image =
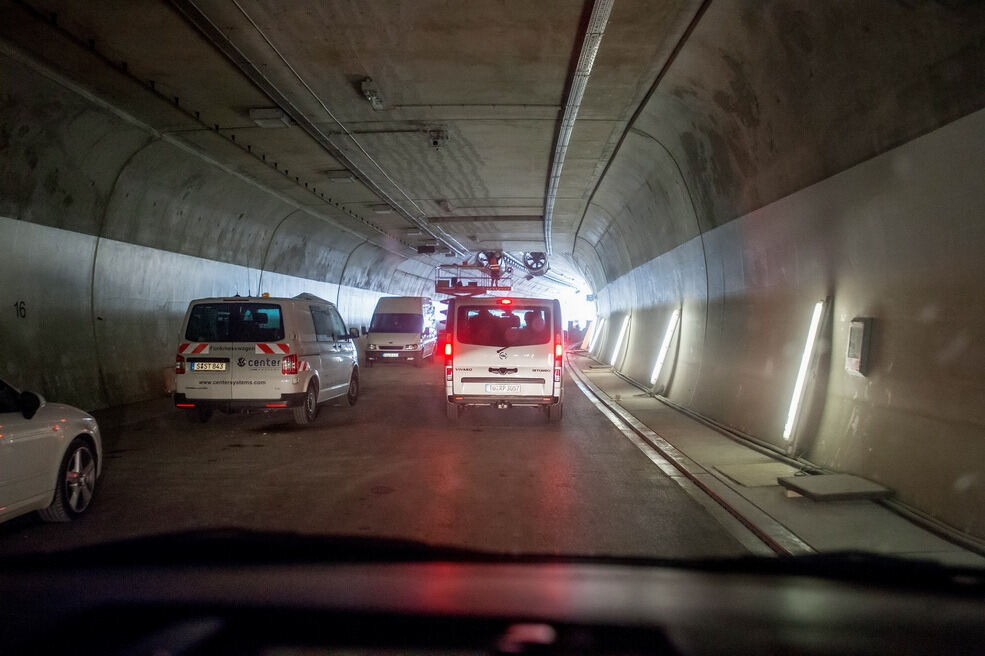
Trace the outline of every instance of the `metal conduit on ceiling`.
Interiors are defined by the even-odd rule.
[[[552,255],[552,223],[557,191],[562,171],[567,148],[585,90],[611,11],[613,0],[595,0],[583,41],[581,51],[568,94],[561,123],[559,128],[545,202],[544,219],[544,235],[546,252]]]

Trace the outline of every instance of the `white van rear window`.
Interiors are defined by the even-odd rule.
[[[273,342],[284,339],[284,330],[280,305],[261,303],[230,303],[199,304],[193,305],[185,334],[185,339],[194,342]]]
[[[551,322],[550,309],[543,306],[513,306],[506,308],[487,306],[458,306],[455,323],[458,341],[465,344],[492,346],[527,346],[549,343],[551,336],[550,332]]]

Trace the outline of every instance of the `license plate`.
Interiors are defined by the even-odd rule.
[[[395,358],[399,356],[399,354],[397,353],[381,353],[382,357],[389,358]]]
[[[488,393],[520,393],[521,389],[521,384],[485,384],[485,391]]]
[[[223,362],[190,362],[190,369],[194,371],[226,371],[227,367],[227,363]]]

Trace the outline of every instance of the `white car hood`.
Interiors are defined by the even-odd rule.
[[[420,343],[422,339],[419,333],[386,333],[370,332],[367,337],[367,343],[384,346],[401,346]]]

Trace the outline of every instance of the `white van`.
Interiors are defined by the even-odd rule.
[[[358,361],[354,339],[358,337],[358,329],[348,331],[334,304],[311,294],[302,294],[293,298],[243,297],[198,299],[191,302],[185,315],[176,352],[174,405],[188,412],[192,420],[207,421],[215,408],[225,411],[237,409],[292,409],[296,424],[308,424],[314,420],[320,403],[340,398],[348,405],[355,405],[359,393]]]
[[[420,366],[426,358],[433,358],[437,345],[437,329],[434,305],[429,297],[383,297],[378,300],[371,322],[367,339],[366,357],[369,367],[378,362],[413,362],[415,366]]]
[[[447,413],[450,419],[456,419],[464,406],[488,405],[503,409],[515,406],[542,407],[551,422],[561,421],[563,400],[562,377],[563,349],[560,305],[558,300],[523,298],[460,298],[449,302],[447,340],[444,345]]]

